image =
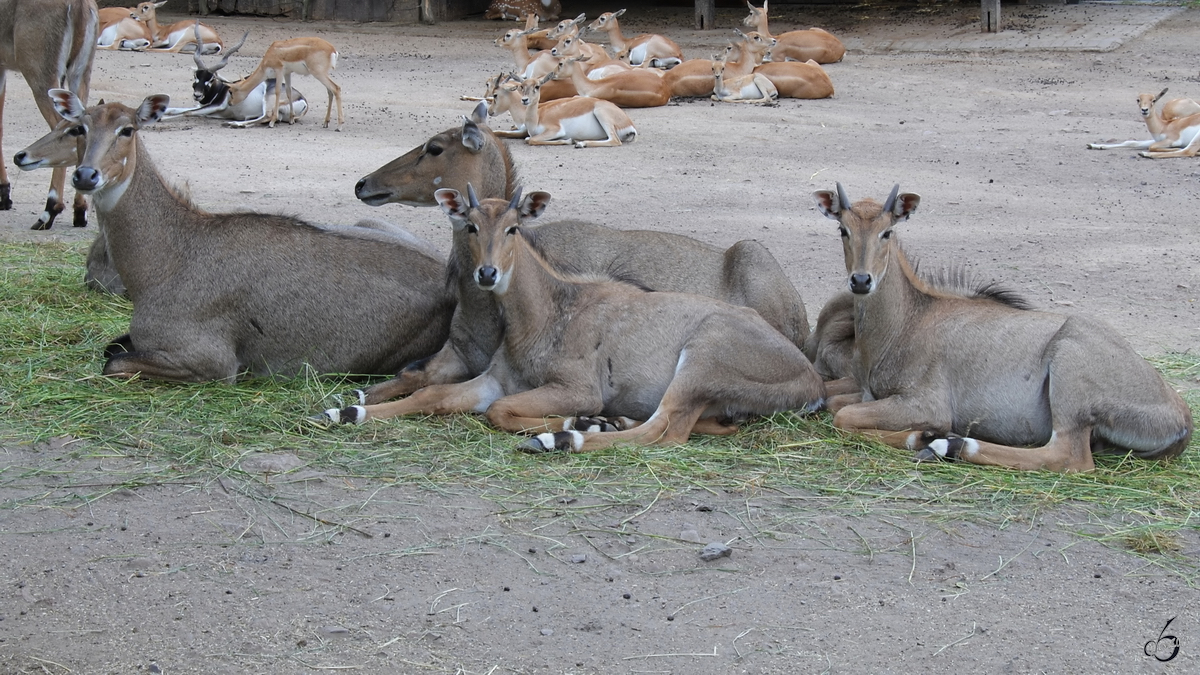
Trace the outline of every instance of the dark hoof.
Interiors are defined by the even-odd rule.
[[[333,408],[326,410],[321,417],[327,422],[335,424],[359,424],[365,421],[366,413],[365,408],[361,406],[350,406],[341,409]]]
[[[51,229],[52,225],[52,221],[43,222],[39,220],[33,225],[30,229],[34,231],[43,231]]]
[[[617,425],[615,419],[610,421],[608,418],[596,416],[580,416],[573,419],[571,426],[571,430],[582,432],[613,432],[621,430]]]
[[[562,431],[551,433],[542,433],[527,440],[515,448],[520,451],[537,454],[552,452],[568,452],[579,450],[583,443],[583,435],[577,431]]]
[[[87,212],[86,207],[82,209],[75,209],[73,219],[73,227],[77,227],[81,228],[87,226]]]
[[[105,347],[103,354],[106,359],[111,359],[121,354],[129,353],[133,351],[133,346],[131,338],[127,333],[115,339]]]
[[[13,205],[12,199],[7,199],[3,200],[0,200],[0,210],[11,210]]]
[[[948,434],[943,438],[927,439],[933,432],[924,432],[921,437],[926,443],[925,447],[919,449],[914,459],[916,462],[929,461],[956,461],[959,457],[961,451],[968,441],[962,437],[954,434]]]

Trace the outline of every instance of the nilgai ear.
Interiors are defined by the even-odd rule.
[[[477,124],[483,124],[487,117],[486,110],[486,105],[481,102],[473,109],[470,118]]]
[[[487,107],[485,102],[480,102],[470,118],[464,116],[464,120],[462,130],[462,144],[469,151],[474,154],[478,154],[485,144],[485,136],[480,124],[473,120],[473,117],[482,110],[483,114],[486,115]]]
[[[519,214],[522,220],[530,220],[535,219],[543,213],[550,202],[551,196],[549,193],[542,191],[536,191],[530,193],[521,201]]]
[[[466,218],[469,208],[466,203],[461,194],[456,190],[448,188],[442,188],[435,191],[434,196],[439,205],[446,214],[450,218],[455,229],[459,228],[466,222]]]
[[[55,88],[48,91],[48,94],[53,103],[54,108],[59,115],[65,119],[72,121],[78,121],[84,113],[85,108],[76,95],[68,90]]]
[[[139,124],[145,125],[154,123],[160,120],[168,107],[170,100],[168,95],[164,94],[156,94],[147,97],[137,109],[136,114]]]
[[[820,190],[813,193],[818,210],[828,218],[835,220],[840,220],[838,217],[842,209],[839,198],[835,192],[827,190]]]
[[[918,194],[912,193],[903,193],[898,195],[896,202],[893,208],[893,212],[898,221],[903,220],[907,220],[916,210],[921,198]]]

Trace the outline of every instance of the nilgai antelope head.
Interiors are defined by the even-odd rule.
[[[520,187],[509,202],[499,199],[486,199],[481,203],[476,197],[473,187],[468,184],[468,200],[464,203],[461,193],[452,189],[439,189],[435,193],[438,203],[449,217],[456,233],[465,231],[469,239],[469,248],[474,269],[473,277],[479,288],[501,295],[507,291],[512,277],[522,222],[536,218],[544,212],[550,200],[550,193],[534,191],[522,199]]]
[[[79,145],[78,166],[72,177],[72,184],[77,191],[85,193],[112,192],[119,198],[133,173],[136,163],[136,131],[159,120],[169,104],[169,97],[164,94],[151,95],[135,110],[117,102],[85,109],[81,101],[70,91],[62,89],[51,89],[49,93],[55,109],[69,124],[66,129],[67,135],[75,137]]]
[[[898,194],[899,184],[895,185],[882,207],[872,200],[862,200],[852,205],[841,183],[837,183],[837,192],[825,190],[813,192],[818,208],[824,216],[839,222],[839,232],[842,239],[846,268],[849,275],[849,290],[856,295],[867,295],[877,289],[885,276],[898,243],[892,235],[895,224],[908,219],[920,203],[920,196],[913,193]]]
[[[1158,95],[1154,95],[1147,93],[1141,93],[1138,97],[1138,104],[1143,117],[1149,117],[1153,114],[1154,106],[1167,92],[1169,88],[1164,88]]]

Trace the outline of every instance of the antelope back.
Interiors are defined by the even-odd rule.
[[[468,183],[474,186],[480,198],[494,197],[507,199],[512,193],[516,172],[507,149],[486,126],[487,105],[482,101],[459,127],[450,128],[430,138],[426,142],[361,179],[355,187],[355,195],[365,203],[376,206],[388,203],[400,203],[416,206],[433,206],[437,204],[433,194],[438,188],[451,188],[465,194]]]
[[[44,101],[48,88],[62,87],[78,93],[82,99],[86,99],[98,28],[98,11],[94,0],[0,0],[0,70],[16,70],[23,74],[37,100]],[[17,36],[23,36],[21,48],[16,48]]]

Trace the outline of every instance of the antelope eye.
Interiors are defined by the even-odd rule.
[[[134,127],[128,126],[123,128],[119,131],[119,135],[123,137],[131,137],[134,132]]]
[[[849,236],[848,230],[843,226],[839,226],[838,230],[839,234],[842,238],[848,238]]]
[[[438,156],[443,153],[443,148],[437,145],[431,145],[427,147],[426,153],[432,156]]]
[[[86,135],[86,130],[82,125],[78,125],[70,128],[67,132],[68,135],[77,137]]]
[[[514,225],[506,229],[506,234],[511,235],[516,234],[519,230],[518,226]]]
[[[471,223],[467,223],[465,227],[466,231],[471,234],[474,234],[478,232],[478,228],[475,224]]]
[[[890,238],[892,234],[892,230],[889,229],[881,233],[880,236],[881,239],[886,240],[890,239]]]

